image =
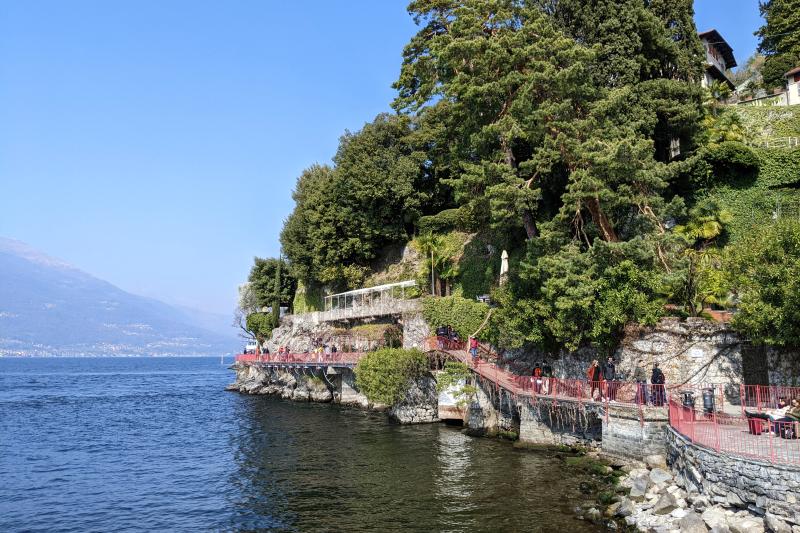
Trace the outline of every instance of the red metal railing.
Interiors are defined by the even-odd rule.
[[[800,428],[800,422],[790,421],[780,421],[728,414],[719,410],[698,409],[690,403],[681,403],[675,397],[669,399],[669,421],[672,428],[692,442],[717,451],[780,464],[800,465],[800,440],[796,439]]]
[[[474,372],[492,382],[496,387],[505,389],[513,394],[546,399],[562,399],[582,402],[615,403],[639,407],[640,411],[643,405],[666,406],[666,392],[663,386],[621,381],[607,381],[591,382],[586,380],[549,377],[537,377],[511,372],[495,362],[500,360],[499,356],[483,346],[479,346],[479,354],[494,360],[488,361],[482,357],[472,357],[466,350],[466,342],[457,341],[444,337],[431,337],[426,340],[426,349],[446,351],[468,365]]]
[[[762,412],[766,409],[775,409],[779,407],[779,400],[784,399],[786,404],[790,404],[793,399],[800,399],[800,387],[771,386],[757,385],[740,385],[740,398],[742,415],[744,415],[746,410]]]
[[[235,357],[235,362],[252,362],[276,364],[329,364],[352,365],[357,363],[363,356],[365,352],[335,352],[333,353],[299,353],[277,354],[240,354]]]

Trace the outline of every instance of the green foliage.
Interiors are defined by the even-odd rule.
[[[423,316],[434,332],[436,328],[449,325],[464,339],[478,331],[489,313],[489,306],[483,303],[457,296],[437,298],[424,298],[423,303]],[[483,339],[492,339],[492,331],[484,329],[478,336]]]
[[[418,350],[408,350],[392,348],[384,348],[367,354],[360,360],[355,369],[356,385],[361,392],[365,394],[371,402],[389,405],[393,405],[402,400],[412,380],[421,376],[428,371],[428,365],[427,356]]]
[[[683,251],[683,257],[676,261],[676,268],[667,279],[670,300],[681,305],[689,316],[700,316],[708,304],[728,305],[729,288],[721,269],[721,254],[717,244],[724,239],[726,226],[733,220],[732,214],[710,199],[704,199],[690,210],[688,221],[674,228],[674,233],[684,239],[687,246]]]
[[[278,299],[282,305],[291,305],[294,299],[298,281],[288,272],[288,266],[285,261],[281,261],[280,276],[278,276],[278,266],[279,260],[275,258],[264,259],[256,257],[247,280],[252,284],[258,307],[266,307],[273,306],[274,300]],[[276,279],[280,277],[280,292],[276,292]]]
[[[766,0],[759,3],[760,11],[766,23],[755,33],[760,39],[758,50],[767,57],[762,72],[765,87],[769,89],[776,87],[783,87],[785,83],[784,73],[800,64],[800,6],[800,0]]]
[[[518,348],[532,344],[555,350],[563,347],[575,349],[585,344],[593,344],[603,349],[612,350],[622,333],[624,326],[630,322],[654,324],[662,314],[663,300],[659,297],[660,281],[654,262],[653,252],[647,243],[635,241],[630,243],[606,244],[596,243],[594,247],[584,252],[574,242],[566,245],[556,252],[545,254],[533,249],[522,263],[519,283],[496,291],[494,297],[500,306],[491,319],[499,333],[499,342],[503,347]]]
[[[423,267],[418,276],[418,284],[422,287],[430,287],[431,279],[431,273],[433,270],[433,294],[439,296],[450,295],[454,279],[459,275],[458,268],[458,259],[462,252],[465,243],[469,238],[468,234],[457,232],[453,232],[446,234],[423,234],[411,242],[423,258]]]
[[[779,107],[767,106],[763,107],[751,106],[730,106],[725,109],[725,114],[736,115],[746,135],[746,140],[757,142],[764,139],[787,137],[800,137],[800,106]]]
[[[344,134],[334,160],[335,167],[313,166],[302,173],[293,195],[296,205],[281,234],[281,242],[296,276],[304,282],[350,288],[361,285],[369,272],[369,264],[387,244],[404,242],[430,199],[430,183],[425,174],[425,153],[416,145],[411,118],[404,116],[379,115],[372,123],[366,124],[360,132]]]
[[[739,298],[738,312],[734,317],[733,326],[755,342],[784,347],[800,345],[800,220],[784,220],[777,223],[765,226],[747,236],[730,249],[725,262],[731,283]]]
[[[719,206],[732,214],[733,218],[727,226],[730,242],[734,243],[772,221],[775,217],[796,216],[800,213],[800,191],[796,188],[800,181],[800,150],[770,149],[753,149],[759,160],[758,175],[754,178],[745,179],[744,183],[736,181],[718,184],[707,193]]]
[[[299,281],[294,297],[292,306],[294,313],[305,313],[323,310],[324,306],[324,293],[322,288],[315,285],[306,285]]]
[[[258,343],[262,343],[271,337],[272,330],[278,325],[272,313],[266,313],[258,312],[249,314],[246,319],[246,327],[255,337]]]
[[[476,227],[477,223],[471,219],[469,211],[463,208],[445,209],[434,215],[424,216],[419,219],[419,230],[421,234],[432,233],[445,233],[457,230],[464,231],[468,231]]]

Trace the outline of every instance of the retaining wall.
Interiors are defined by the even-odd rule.
[[[761,515],[768,513],[776,515],[788,523],[800,525],[800,468],[773,464],[718,452],[693,444],[673,429],[668,427],[665,431],[668,462],[677,476],[681,477],[688,491],[706,495],[714,503],[744,508]]]

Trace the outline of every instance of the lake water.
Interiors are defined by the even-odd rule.
[[[5,359],[0,359],[0,531],[367,531],[597,531],[592,525],[574,519],[572,508],[583,500],[577,482],[558,460],[545,454],[516,450],[507,442],[466,437],[458,429],[442,425],[402,426],[390,424],[383,415],[329,405],[295,403],[266,397],[250,397],[222,391],[234,374],[214,358]]]

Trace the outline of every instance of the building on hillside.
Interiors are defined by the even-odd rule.
[[[800,66],[799,66],[787,72],[784,76],[787,78],[787,91],[786,89],[787,96],[786,100],[788,105],[800,105]]]
[[[719,81],[728,85],[732,91],[735,87],[732,81],[727,77],[726,72],[737,65],[732,48],[724,39],[717,30],[713,29],[698,34],[706,53],[706,68],[704,76],[701,81],[702,87],[710,87],[714,81]]]
[[[736,91],[741,95],[738,104],[752,106],[777,106],[800,105],[800,65],[784,74],[786,81],[786,86],[782,88],[775,88],[771,94],[763,89],[756,90],[754,95],[742,96],[748,92],[746,87],[740,86]]]

